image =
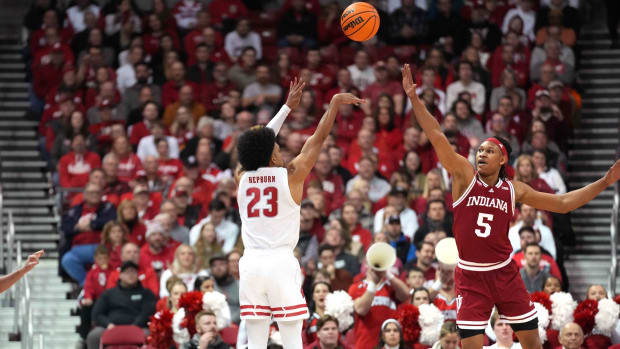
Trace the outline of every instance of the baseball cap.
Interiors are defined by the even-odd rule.
[[[538,91],[537,90],[535,97],[537,98],[544,97],[542,96],[550,97],[549,91],[545,89],[543,89]]]
[[[393,215],[389,217],[388,216],[387,223],[390,224],[399,224],[401,223],[400,218],[398,215]]]
[[[62,52],[62,47],[61,43],[58,42],[56,43],[52,46],[52,52]]]
[[[383,60],[379,60],[381,61],[377,61],[374,65],[374,68],[377,69],[386,69],[387,67],[386,68],[386,64]]]
[[[164,229],[162,225],[162,224],[155,220],[152,220],[146,224],[147,227],[145,235],[145,238],[148,238],[149,235],[156,232],[164,233]]]
[[[120,268],[121,273],[127,269],[132,268],[136,270],[137,271],[139,270],[139,266],[135,263],[132,261],[127,261],[123,262]]]
[[[136,185],[134,188],[133,192],[134,196],[139,194],[144,193],[148,194],[148,188],[144,185]]]
[[[193,155],[191,155],[183,159],[183,165],[187,168],[193,168],[197,167],[197,161],[195,156]]]
[[[227,259],[225,255],[221,254],[217,254],[213,256],[209,259],[209,265],[211,265],[216,261],[227,261]]]

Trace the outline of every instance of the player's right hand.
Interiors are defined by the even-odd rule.
[[[363,103],[366,103],[366,100],[362,99],[361,99],[350,93],[338,93],[340,94],[335,94],[332,98],[331,103],[333,103],[337,106],[344,104],[354,104],[358,106]]]
[[[405,64],[402,70],[402,78],[403,76],[402,83],[403,87],[408,97],[413,99],[417,99],[418,97],[417,93],[416,92],[416,85],[413,81],[411,70],[409,64]]]
[[[299,105],[305,84],[304,81],[295,77],[290,83],[289,89],[289,93],[287,99],[285,103],[290,109],[294,109]]]

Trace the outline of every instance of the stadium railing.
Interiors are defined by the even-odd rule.
[[[616,284],[618,269],[617,261],[618,231],[620,229],[619,224],[620,196],[620,182],[615,182],[614,187],[613,203],[612,207],[610,229],[611,253],[611,263],[608,284],[608,297],[612,300],[616,294]],[[616,153],[616,159],[620,159],[620,146],[619,146]]]
[[[4,241],[5,237],[4,230],[4,207],[2,186],[0,183],[0,272],[1,272],[6,275],[7,271],[4,256],[4,248],[5,244]]]

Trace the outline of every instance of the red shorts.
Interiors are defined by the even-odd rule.
[[[488,271],[475,271],[463,269],[457,265],[455,272],[455,284],[457,307],[457,324],[459,328],[471,330],[484,330],[493,311],[493,306],[497,307],[501,319],[509,323],[524,323],[537,318],[537,313],[523,282],[516,264],[513,260],[502,268]]]

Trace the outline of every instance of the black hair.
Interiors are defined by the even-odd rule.
[[[238,158],[241,165],[245,171],[254,171],[261,167],[267,167],[269,165],[276,140],[275,132],[271,129],[266,127],[253,127],[242,134],[239,138],[237,145]]]
[[[217,211],[226,210],[227,208],[225,204],[219,199],[215,198],[217,199],[213,199],[209,204],[209,211]]]
[[[533,227],[529,226],[524,226],[520,228],[518,232],[518,235],[521,236],[522,232],[528,231],[532,233],[534,236],[536,235],[534,230]]]
[[[334,292],[333,291],[331,284],[329,282],[321,281],[317,281],[312,283],[310,291],[310,297],[308,297],[308,307],[310,311],[315,312],[316,310],[316,305],[313,299],[312,299],[314,291],[318,285],[323,285],[327,286],[329,294],[330,293]]]
[[[322,252],[326,250],[331,250],[329,251],[335,252],[336,248],[333,246],[327,244],[323,244],[319,247],[318,252],[318,256],[321,256]]]
[[[540,245],[536,242],[531,242],[527,244],[526,245],[523,250],[524,254],[527,252],[528,247],[534,246],[538,247],[542,255],[542,249]]]
[[[444,200],[437,199],[433,199],[433,200],[428,201],[427,206],[427,213],[429,209],[431,205],[431,204],[438,203],[439,203],[444,207],[442,208],[446,209],[446,204]]]
[[[512,149],[508,141],[500,137],[496,136],[492,137],[500,141],[505,148],[508,155],[507,163],[501,166],[499,173],[499,178],[508,178],[507,174],[506,173],[506,166],[509,160]]]
[[[415,288],[411,293],[411,302],[413,305],[413,300],[416,293],[419,292],[426,292],[427,295],[429,299],[429,302],[431,302],[431,296],[430,292],[427,288],[423,287],[418,287],[420,288]]]
[[[198,276],[195,281],[194,284],[194,290],[195,290],[199,291],[201,287],[202,283],[206,282],[205,281],[213,279],[213,277],[211,276]]]

